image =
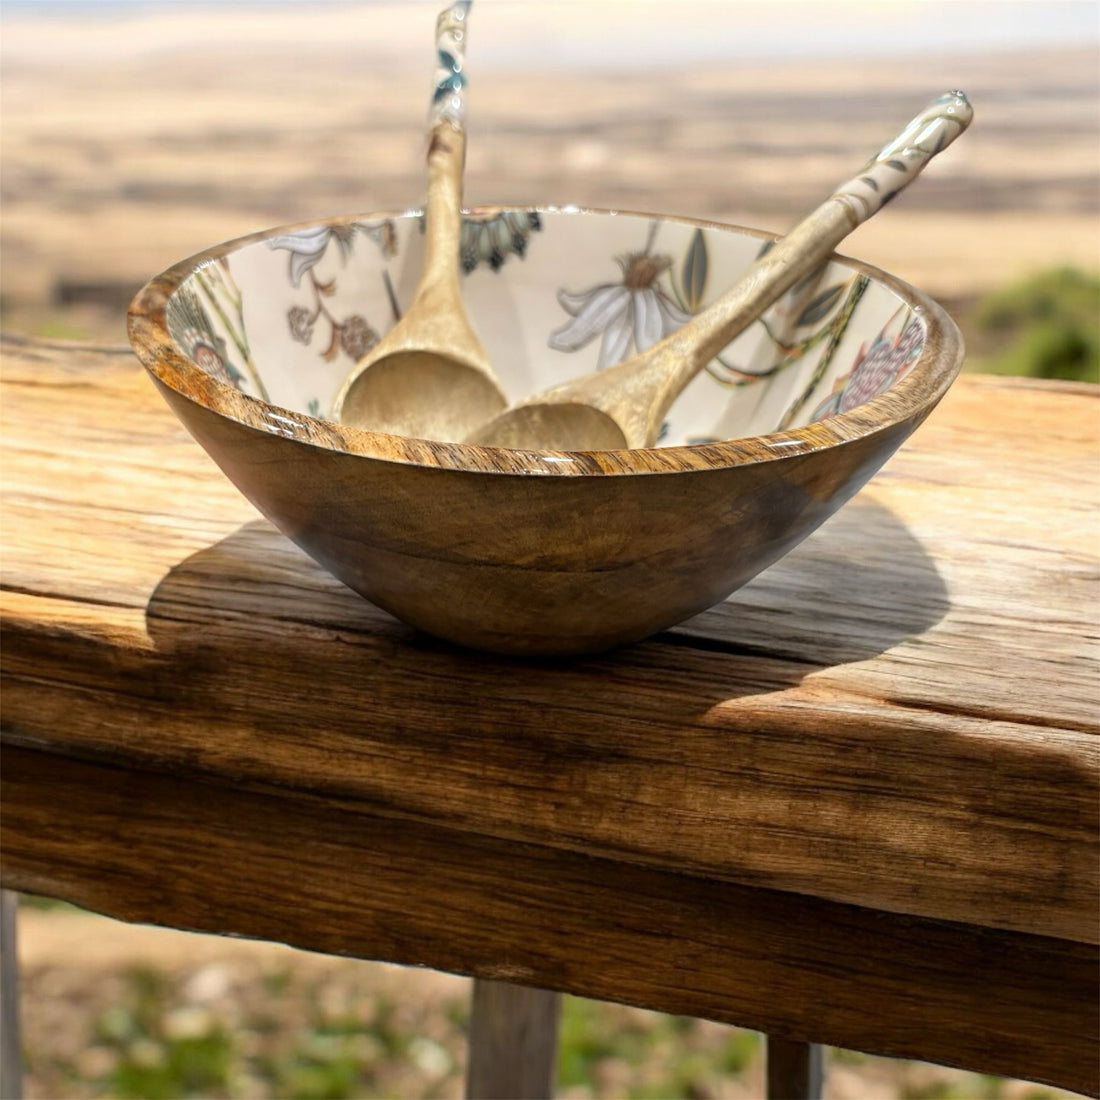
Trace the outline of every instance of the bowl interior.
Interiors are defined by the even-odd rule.
[[[471,212],[463,232],[463,293],[467,310],[511,401],[623,359],[669,334],[733,283],[759,253],[767,238],[751,231],[669,218],[563,209],[500,208]],[[415,213],[342,219],[270,234],[218,251],[179,284],[167,303],[168,329],[181,354],[205,371],[247,394],[297,412],[325,418],[344,376],[409,303],[420,271],[422,252],[421,218]],[[794,289],[723,351],[677,400],[670,413],[659,445],[676,445],[753,436],[801,426],[854,408],[890,388],[917,360],[926,336],[925,324],[913,306],[891,287],[838,259]]]

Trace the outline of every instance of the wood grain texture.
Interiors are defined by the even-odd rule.
[[[729,602],[676,630],[608,658],[558,663],[497,662],[428,640],[354,596],[259,520],[177,425],[133,363],[118,351],[8,340],[4,399],[3,716],[9,740],[136,767],[336,797],[364,811],[902,913],[1092,942],[1097,940],[1097,782],[1093,432],[1095,396],[1090,389],[969,380],[874,485],[809,542]]]
[[[7,881],[29,891],[56,895],[120,918],[253,936],[334,953],[402,962],[740,1024],[776,1036],[933,1061],[1096,1092],[1097,950],[1061,940],[907,917],[633,865],[389,816],[295,792],[261,791],[106,765],[8,746],[1,778],[5,820],[1,870]]]

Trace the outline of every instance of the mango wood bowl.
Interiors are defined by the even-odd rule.
[[[556,655],[594,652],[642,638],[719,602],[796,545],[855,493],[932,410],[959,371],[963,347],[955,325],[935,303],[898,279],[860,262],[836,257],[819,276],[797,287],[721,354],[675,403],[657,448],[584,452],[519,451],[397,436],[347,427],[326,419],[343,377],[408,303],[421,263],[421,218],[412,212],[347,217],[260,233],[208,249],[151,280],[130,307],[129,330],[134,349],[179,418],[249,501],[326,569],[377,605],[430,634],[472,647],[509,654]],[[735,280],[770,238],[754,230],[676,218],[561,208],[471,210],[463,233],[463,292],[469,313],[511,401],[613,362],[668,334]]]

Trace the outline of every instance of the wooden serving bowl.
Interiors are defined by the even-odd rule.
[[[135,351],[182,422],[250,501],[325,568],[368,599],[428,633],[469,646],[508,654],[555,655],[595,652],[645,637],[715,604],[790,550],[858,491],[931,411],[959,371],[963,349],[957,329],[940,307],[912,287],[866,264],[836,257],[816,282],[797,287],[712,363],[673,406],[660,446],[649,449],[577,453],[510,450],[396,436],[347,427],[324,419],[344,375],[407,302],[421,265],[420,218],[414,213],[364,215],[263,232],[208,249],[157,276],[139,293],[130,310],[129,331]],[[584,210],[497,208],[470,211],[464,228],[463,291],[469,314],[512,401],[616,360],[671,331],[735,280],[770,237],[754,230],[682,219]]]

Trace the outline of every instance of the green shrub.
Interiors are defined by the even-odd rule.
[[[992,373],[1077,381],[1100,382],[1100,275],[1066,267],[1041,272],[983,297],[974,311],[970,336],[974,368]]]

